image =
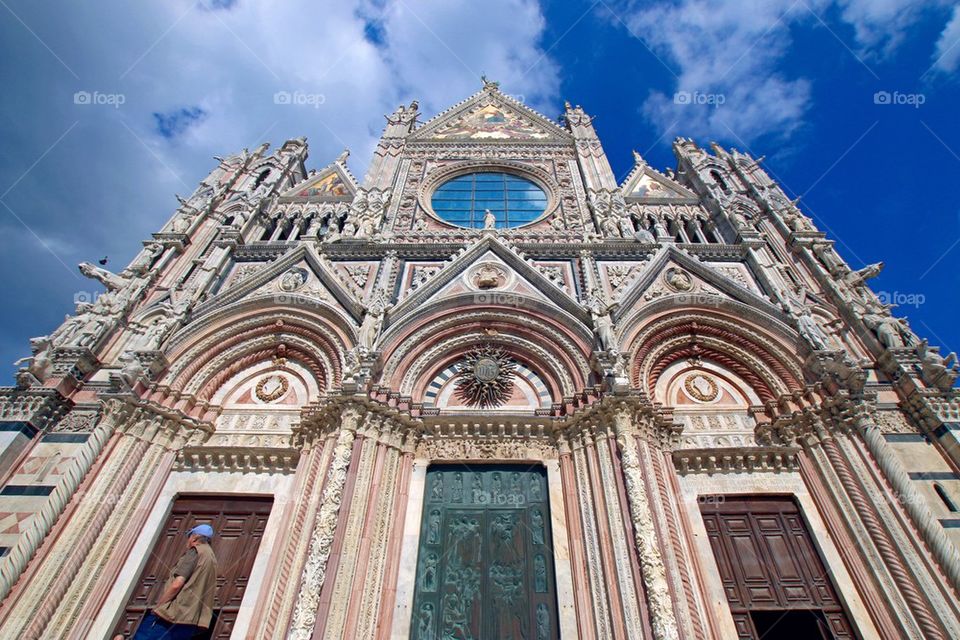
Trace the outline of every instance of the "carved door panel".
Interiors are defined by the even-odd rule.
[[[411,635],[412,640],[554,640],[559,637],[555,593],[555,580],[546,474],[543,468],[523,465],[434,465],[427,472]]]
[[[114,633],[131,637],[145,613],[148,604],[153,605],[159,597],[170,571],[186,548],[186,532],[198,524],[207,523],[212,525],[216,533],[211,545],[218,562],[217,588],[214,607],[214,619],[208,634],[195,636],[199,639],[226,640],[231,634],[272,505],[272,498],[234,497],[229,498],[209,497],[185,497],[177,499],[136,585],[122,617]]]
[[[794,499],[784,497],[719,497],[700,507],[740,640],[804,637],[844,640],[856,637]]]

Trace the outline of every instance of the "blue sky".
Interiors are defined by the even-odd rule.
[[[12,382],[12,361],[28,353],[28,337],[50,332],[95,285],[78,274],[75,264],[110,256],[109,268],[120,269],[173,212],[176,193],[188,194],[222,154],[306,134],[311,144],[311,167],[322,167],[348,146],[352,170],[361,176],[389,111],[415,98],[428,116],[477,90],[481,73],[501,82],[502,89],[550,116],[559,115],[565,98],[590,112],[617,175],[630,171],[634,149],[659,169],[675,166],[669,143],[678,134],[766,155],[766,167],[830,236],[854,268],[883,259],[887,268],[873,284],[921,334],[948,351],[960,349],[960,329],[954,319],[960,282],[960,204],[956,195],[960,165],[960,9],[955,2],[892,0],[682,0],[645,2],[550,0],[348,0],[332,3],[237,0],[72,3],[4,0],[0,4],[0,70],[5,81],[0,108],[0,283],[5,308],[0,325],[0,383]],[[273,95],[285,91],[300,98],[278,105]]]

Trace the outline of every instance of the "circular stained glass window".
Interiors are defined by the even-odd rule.
[[[541,188],[531,181],[513,174],[498,172],[478,172],[459,176],[444,183],[433,192],[432,206],[435,213],[446,222],[462,227],[483,228],[485,212],[489,210],[495,216],[497,228],[517,227],[531,222],[544,213],[547,205],[547,196]]]

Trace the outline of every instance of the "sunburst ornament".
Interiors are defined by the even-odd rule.
[[[467,405],[489,408],[501,405],[512,395],[516,365],[501,348],[490,345],[482,345],[472,350],[457,366],[458,379],[455,388],[458,398]]]

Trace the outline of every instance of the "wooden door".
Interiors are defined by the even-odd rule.
[[[198,524],[206,523],[212,526],[216,534],[211,545],[218,562],[217,588],[214,607],[214,619],[208,633],[195,637],[213,640],[227,640],[231,634],[272,505],[273,499],[269,497],[238,497],[188,496],[177,499],[138,581],[114,634],[121,633],[130,638],[143,616],[147,606],[156,602],[172,568],[186,548],[186,532]]]
[[[559,637],[555,590],[555,580],[546,473],[542,467],[525,465],[433,465],[427,471],[412,624],[409,636],[412,640],[478,640],[487,638],[501,640],[555,640]]]
[[[741,497],[718,496],[701,504],[701,510],[740,640],[771,640],[799,638],[848,640],[855,637],[848,619],[795,501],[788,497]]]

